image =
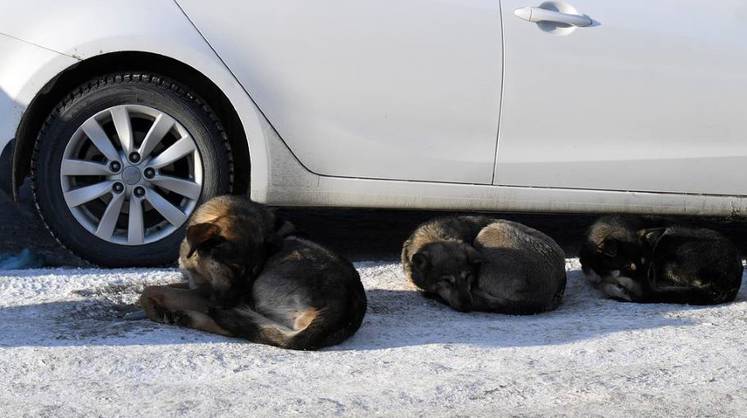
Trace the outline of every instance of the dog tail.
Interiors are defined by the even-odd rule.
[[[329,310],[310,308],[295,317],[294,324],[290,326],[267,317],[248,307],[241,307],[229,309],[212,309],[209,314],[219,325],[237,337],[244,338],[252,342],[289,349],[300,350],[313,350],[338,344],[350,337],[359,329],[366,311],[366,301],[365,294],[361,285],[360,292],[353,292],[349,301],[347,310],[334,315]]]

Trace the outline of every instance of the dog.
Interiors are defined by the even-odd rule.
[[[424,224],[415,231],[403,247],[403,263],[405,271],[412,283],[427,296],[434,297],[458,311],[467,312],[472,310],[513,314],[529,314],[555,309],[561,302],[566,282],[564,254],[561,248],[550,238],[536,230],[517,223],[485,217],[453,217],[437,219]],[[405,264],[409,257],[409,266]]]
[[[723,303],[734,300],[741,285],[742,267],[741,259],[734,244],[721,234],[713,230],[679,225],[670,220],[647,217],[613,215],[600,218],[588,230],[580,254],[582,269],[593,284],[601,289],[608,297],[622,301],[642,303],[670,303],[707,305]]]
[[[279,222],[272,211],[245,198],[230,197],[213,199],[200,207],[191,220],[181,247],[180,266],[188,282],[167,286],[146,287],[139,301],[149,319],[182,326],[231,337],[243,337],[253,342],[293,349],[315,349],[339,343],[355,333],[362,323],[367,304],[364,290],[357,272],[349,261],[310,241],[294,236],[290,223]]]

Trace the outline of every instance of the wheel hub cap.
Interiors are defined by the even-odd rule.
[[[127,167],[123,172],[122,177],[123,181],[128,185],[133,185],[138,184],[141,180],[142,176],[140,170],[135,167]]]

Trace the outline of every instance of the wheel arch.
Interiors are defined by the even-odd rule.
[[[168,77],[188,86],[207,102],[218,115],[227,132],[232,150],[234,171],[233,192],[237,194],[245,194],[249,192],[251,170],[257,167],[251,167],[251,157],[255,156],[249,149],[246,121],[242,119],[235,104],[231,101],[222,88],[204,74],[193,67],[179,60],[151,52],[135,51],[120,51],[100,54],[80,61],[65,69],[47,83],[36,95],[26,108],[15,135],[12,170],[12,184],[14,195],[30,172],[31,160],[37,135],[48,115],[59,102],[77,86],[92,78],[119,71],[139,71],[155,73]],[[263,155],[261,146],[256,156]],[[260,135],[255,135],[254,139],[261,140]],[[239,94],[247,94],[241,90]]]

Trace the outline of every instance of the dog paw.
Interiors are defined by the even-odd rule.
[[[183,327],[187,327],[191,328],[194,322],[192,318],[188,312],[182,311],[178,311],[171,313],[172,324]]]
[[[642,297],[643,291],[641,285],[633,279],[625,276],[617,276],[615,277],[609,277],[605,278],[602,288],[605,294],[612,298],[625,301],[635,301]]]
[[[613,283],[607,282],[602,285],[602,291],[609,297],[613,299],[631,302],[633,297],[629,294],[627,289],[618,283]]]
[[[183,318],[187,314],[180,312],[173,312],[165,308],[156,301],[154,300],[150,300],[145,304],[143,306],[145,313],[150,320],[160,323],[170,325],[181,325],[181,322],[186,322]]]
[[[637,295],[641,292],[641,288],[640,284],[633,279],[624,276],[616,277],[616,282],[621,286],[625,288],[628,292],[632,294]]]
[[[145,296],[140,299],[140,305],[148,319],[152,320],[152,321],[164,323],[167,311],[161,306],[159,298]]]

